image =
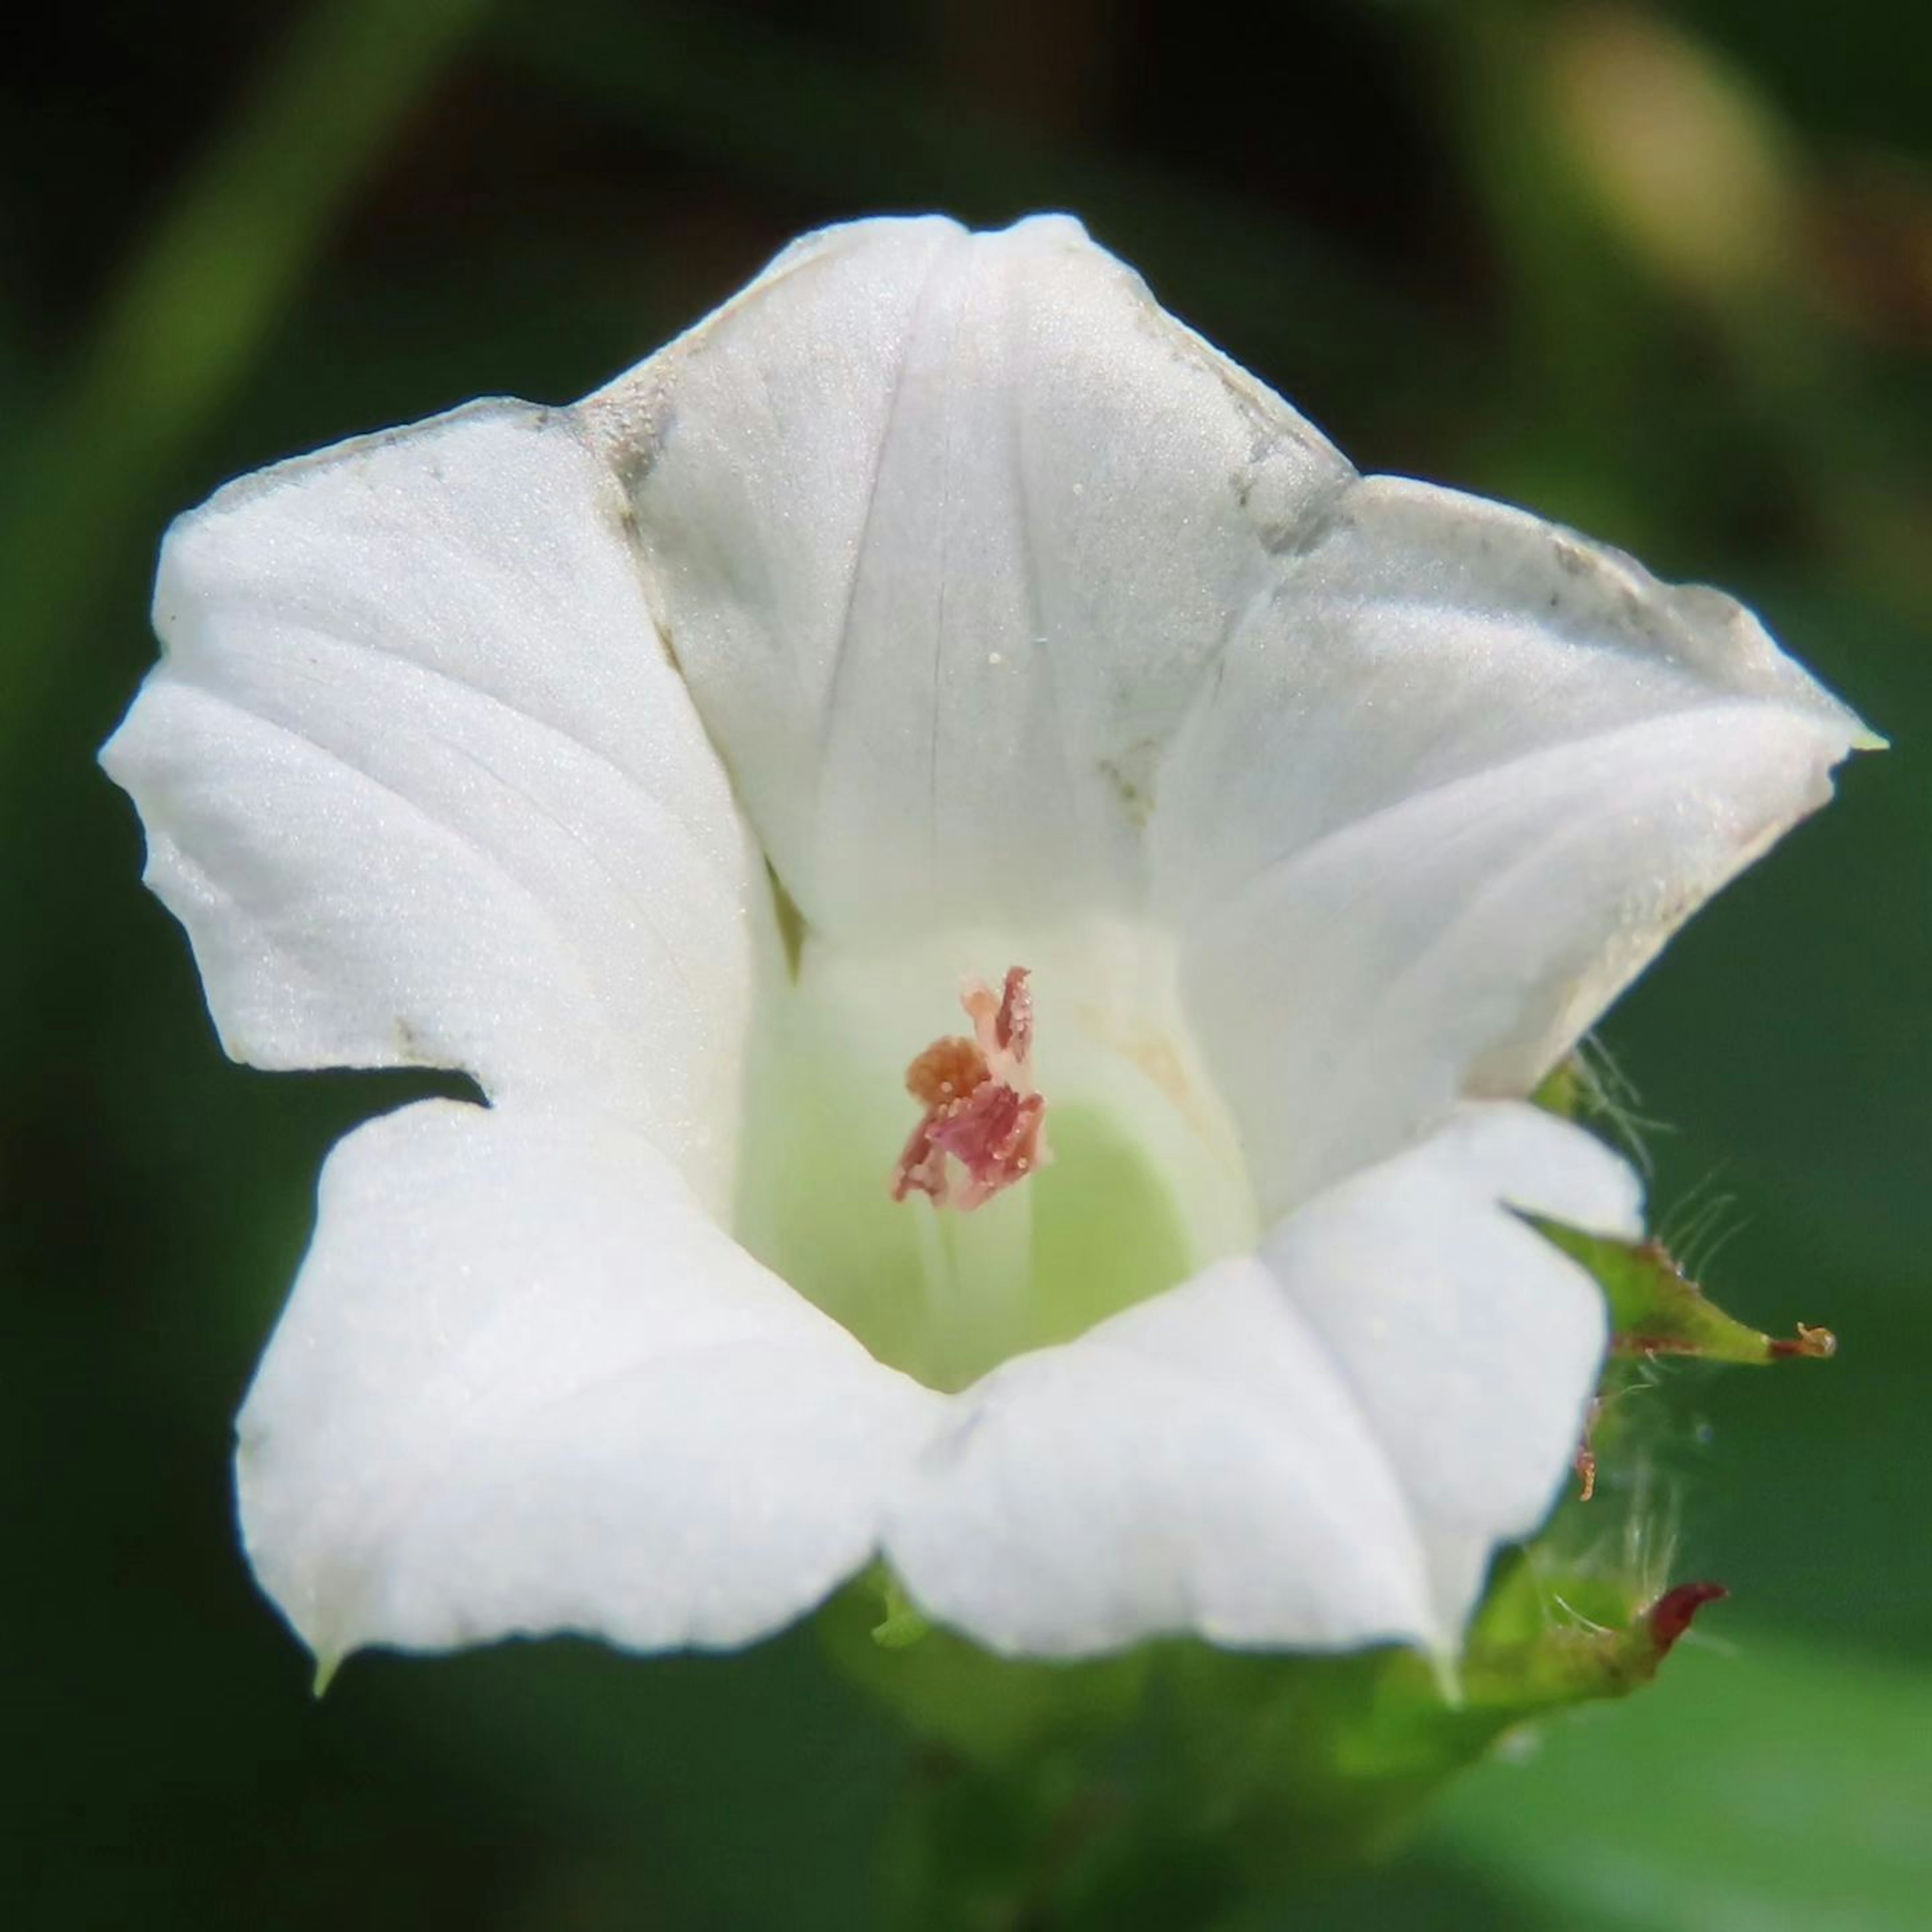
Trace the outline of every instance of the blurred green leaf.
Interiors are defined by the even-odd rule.
[[[1932,1834],[1925,1827],[1932,1782],[1932,1684],[1923,1674],[1853,1662],[1823,1650],[1754,1637],[1732,1654],[1688,1644],[1672,1666],[1669,1690],[1614,1712],[1581,1714],[1556,1727],[1518,1762],[1494,1762],[1448,1794],[1432,1836],[1546,1914],[1543,1924],[1613,1932],[1919,1932],[1932,1899]]]
[[[9,448],[0,479],[0,574],[15,616],[0,638],[0,772],[14,734],[28,728],[39,693],[62,662],[58,646],[76,622],[100,578],[100,560],[135,542],[170,464],[241,382],[268,331],[309,269],[330,224],[401,117],[478,12],[483,0],[326,0],[302,19],[241,117],[184,182],[101,314],[74,367],[31,433]]]
[[[1240,205],[1134,152],[1109,152],[1054,134],[940,70],[895,66],[848,47],[831,50],[759,14],[590,4],[562,10],[542,0],[521,0],[497,12],[492,38],[520,60],[612,112],[647,124],[654,136],[709,168],[817,194],[849,215],[929,207],[977,224],[999,224],[1040,208],[1070,208],[1151,275],[1163,266],[1178,285],[1162,292],[1190,314],[1222,308],[1262,320],[1292,314],[1297,350],[1305,362],[1388,384],[1414,378],[1412,304],[1366,273],[1342,250],[1260,199]],[[1468,345],[1450,346],[1466,374]],[[1444,374],[1441,344],[1432,374]]]

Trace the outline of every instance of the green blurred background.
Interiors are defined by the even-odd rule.
[[[485,392],[572,398],[702,314],[796,231],[852,213],[934,207],[985,224],[1041,206],[1074,208],[1181,314],[1294,399],[1361,462],[1507,495],[1741,594],[1899,747],[1847,772],[1841,800],[1697,922],[1605,1029],[1654,1120],[1655,1202],[1731,1309],[1766,1327],[1826,1322],[1844,1341],[1834,1364],[1666,1378],[1682,1528],[1670,1574],[1720,1576],[1736,1593],[1644,1696],[1585,1714],[1464,1780],[1400,1858],[1358,1881],[1255,1905],[1240,1924],[1846,1929],[1932,1924],[1932,1561],[1922,1366],[1932,1348],[1925,751],[1932,734],[1932,14],[1919,0],[1705,0],[1668,9],[1338,0],[1273,9],[1259,39],[1229,12],[1085,0],[653,8],[603,0],[334,0],[97,4],[39,10],[0,78],[0,790],[5,908],[0,1098],[6,1569],[0,1918],[10,1927],[848,1928],[869,1922],[876,1851],[918,1763],[800,1632],[743,1658],[634,1663],[562,1642],[430,1663],[358,1658],[317,1705],[302,1652],[251,1588],[230,1524],[229,1423],[308,1233],[314,1171],[334,1136],[410,1089],[381,1077],[264,1078],[220,1059],[181,933],[140,890],[137,826],[92,761],[150,660],[146,580],[165,519],[236,470]]]

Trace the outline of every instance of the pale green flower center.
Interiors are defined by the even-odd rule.
[[[752,1054],[734,1229],[751,1251],[853,1332],[881,1359],[940,1388],[959,1388],[1014,1353],[1072,1338],[1108,1315],[1183,1281],[1211,1261],[1252,1246],[1257,1232],[1255,1201],[1235,1134],[1184,1021],[1171,940],[1125,924],[1092,922],[1026,933],[959,928],[894,949],[843,950],[808,936],[793,981],[764,1000]],[[895,1164],[922,1110],[904,1087],[908,1064],[938,1036],[967,1031],[958,1004],[962,978],[974,974],[995,983],[1013,963],[1030,968],[1037,1018],[1033,1064],[1047,1106],[1051,1163],[969,1213],[890,1195]]]

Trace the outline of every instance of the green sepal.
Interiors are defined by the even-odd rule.
[[[1634,1586],[1586,1567],[1553,1577],[1544,1561],[1518,1550],[1502,1562],[1460,1660],[1454,1664],[1390,1646],[1331,1656],[1233,1652],[1192,1640],[1154,1642],[1119,1656],[1073,1664],[999,1658],[942,1628],[926,1625],[910,1642],[880,1641],[900,1621],[888,1606],[899,1592],[881,1568],[835,1598],[820,1616],[822,1639],[839,1667],[890,1706],[926,1748],[899,1844],[897,1882],[907,1924],[937,1928],[1016,1922],[1001,1913],[1037,1910],[1057,1925],[1106,1924],[1116,1903],[1153,1878],[1186,1889],[1166,1908],[1175,1927],[1204,1922],[1213,1902],[1294,1874],[1352,1862],[1390,1844],[1442,1784],[1519,1726],[1586,1702],[1622,1697],[1650,1681],[1697,1608],[1722,1592],[1697,1584],[1636,1608]]]
[[[1661,1243],[1629,1244],[1588,1235],[1551,1223],[1538,1223],[1543,1233],[1592,1272],[1606,1294],[1615,1352],[1628,1357],[1685,1356],[1714,1361],[1757,1366],[1792,1358],[1827,1359],[1836,1351],[1836,1337],[1827,1329],[1799,1323],[1793,1338],[1774,1339],[1738,1322],[1712,1302]],[[1582,1125],[1606,1124],[1613,1137],[1634,1147],[1638,1124],[1630,1113],[1629,1089],[1607,1058],[1580,1052],[1570,1054],[1546,1076],[1532,1096],[1534,1105]]]
[[[1836,1352],[1836,1339],[1828,1330],[1799,1323],[1794,1338],[1772,1338],[1740,1322],[1718,1306],[1686,1275],[1664,1247],[1654,1240],[1631,1245],[1546,1224],[1543,1230],[1550,1240],[1590,1270],[1604,1290],[1610,1310],[1613,1349],[1620,1354],[1689,1356],[1718,1362],[1757,1365],[1793,1358],[1827,1358]]]
[[[1590,1066],[1580,1053],[1569,1054],[1546,1076],[1532,1096],[1532,1104],[1568,1120],[1580,1120],[1600,1111],[1600,1086]]]
[[[1074,1664],[1002,1659],[929,1622],[912,1603],[889,1568],[880,1562],[835,1596],[820,1614],[818,1628],[828,1652],[842,1672],[887,1703],[918,1736],[976,1762],[995,1767],[1060,1750],[1118,1731],[1132,1720],[1148,1676],[1148,1652]]]
[[[1701,1582],[1657,1592],[1644,1554],[1660,1543],[1643,1482],[1630,1480],[1622,1409],[1608,1403],[1639,1378],[1630,1363],[1666,1354],[1752,1364],[1832,1352],[1826,1330],[1801,1328],[1795,1340],[1776,1341],[1736,1321],[1708,1300],[1658,1244],[1619,1244],[1551,1226],[1543,1231],[1602,1284],[1616,1339],[1598,1420],[1618,1446],[1612,1496],[1591,1502],[1596,1459],[1580,1445],[1581,1487],[1532,1545],[1503,1553],[1458,1655],[1442,1658],[1392,1646],[1333,1655],[1230,1652],[1196,1640],[1161,1640],[1114,1657],[1072,1664],[998,1658],[927,1620],[883,1564],[830,1600],[818,1618],[824,1642],[840,1669],[895,1712],[922,1745],[896,1858],[896,1922],[931,1931],[1038,1923],[1066,1928],[1113,1927],[1132,1914],[1176,1928],[1210,1924],[1226,1905],[1275,1884],[1360,1862],[1398,1839],[1439,1787],[1510,1734],[1585,1704],[1622,1698],[1650,1683],[1699,1610],[1725,1592]],[[1559,1068],[1536,1098],[1566,1117],[1630,1126],[1615,1077],[1578,1058]]]
[[[884,1564],[875,1565],[864,1580],[864,1586],[876,1593],[880,1618],[872,1628],[870,1634],[873,1642],[888,1650],[906,1649],[931,1633],[932,1626],[904,1592],[896,1576]]]

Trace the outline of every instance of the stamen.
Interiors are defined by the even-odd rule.
[[[1034,1090],[1031,1058],[1034,1017],[1027,968],[1010,968],[1000,994],[976,978],[962,983],[961,1002],[974,1027],[974,1037],[942,1036],[917,1054],[907,1069],[906,1088],[926,1110],[903,1150],[892,1180],[892,1197],[902,1201],[914,1190],[927,1194],[936,1204],[970,1211],[1046,1164],[1051,1157],[1044,1134],[1045,1098]]]

